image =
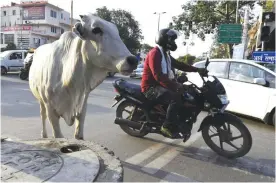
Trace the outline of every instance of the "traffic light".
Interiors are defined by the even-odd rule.
[[[262,16],[262,21],[265,22],[271,22],[275,21],[275,13],[273,12],[264,12]]]
[[[261,41],[267,42],[268,40],[269,42],[270,34],[270,27],[268,26],[263,26],[261,29]]]

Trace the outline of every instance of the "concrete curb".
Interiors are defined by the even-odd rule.
[[[119,158],[114,155],[114,152],[105,147],[95,143],[88,141],[79,140],[71,139],[55,139],[51,138],[47,139],[22,140],[12,138],[8,138],[6,139],[2,135],[1,139],[1,143],[5,142],[9,142],[23,143],[27,145],[25,146],[31,145],[32,149],[38,149],[49,150],[54,152],[58,152],[63,147],[70,145],[76,145],[82,149],[87,149],[93,151],[93,153],[97,156],[99,163],[99,167],[97,173],[95,176],[94,182],[122,182],[123,180],[123,168]],[[80,152],[82,151],[81,149]]]

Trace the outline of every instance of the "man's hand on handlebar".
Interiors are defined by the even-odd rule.
[[[198,68],[198,71],[197,71],[200,75],[204,77],[204,76],[208,76],[208,70],[204,68]]]

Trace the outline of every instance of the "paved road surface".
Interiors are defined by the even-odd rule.
[[[118,126],[113,124],[115,113],[115,109],[110,107],[113,103],[112,99],[115,94],[111,82],[119,76],[112,78],[108,78],[95,90],[90,94],[85,125],[84,138],[107,146],[114,151],[117,156],[123,161],[124,167],[124,181],[152,181],[156,182],[163,181],[198,181],[202,182],[209,181],[215,181],[222,182],[229,181],[233,182],[238,181],[257,181],[266,182],[275,180],[275,128],[258,122],[247,119],[243,119],[252,134],[253,140],[253,146],[250,152],[244,157],[234,160],[228,160],[219,156],[207,147],[199,133],[196,133],[199,123],[195,124],[192,137],[185,144],[179,140],[172,140],[166,139],[159,135],[148,135],[144,138],[136,138],[126,135]],[[42,126],[39,114],[39,106],[29,90],[28,81],[22,81],[15,75],[9,75],[1,77],[1,113],[2,135],[8,135],[22,139],[30,139],[39,138]],[[74,127],[68,127],[62,119],[61,126],[64,136],[68,138],[72,138],[74,133]],[[50,126],[47,122],[48,135],[51,136],[52,132]],[[200,114],[199,121],[200,121],[205,114]],[[140,80],[132,80],[132,82],[140,83]]]

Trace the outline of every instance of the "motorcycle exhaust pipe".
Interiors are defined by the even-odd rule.
[[[120,125],[126,125],[132,128],[137,129],[141,129],[142,125],[141,123],[136,122],[129,120],[120,118],[116,118],[114,123]]]

